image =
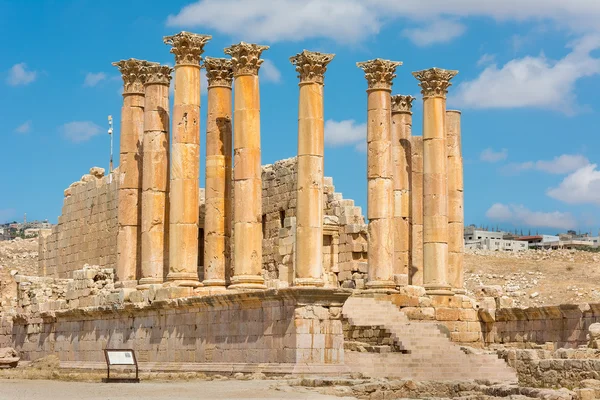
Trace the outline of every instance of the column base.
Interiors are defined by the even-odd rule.
[[[369,291],[380,291],[384,292],[391,291],[395,291],[396,285],[394,281],[388,280],[371,280],[373,281],[368,281],[366,284],[366,290]]]
[[[136,288],[139,290],[147,290],[152,285],[161,285],[163,284],[163,280],[159,278],[150,277],[148,278],[141,278]]]
[[[219,287],[221,286],[225,288],[226,286],[226,281],[223,279],[207,279],[202,282],[202,284],[203,286],[208,287]]]
[[[259,290],[263,290],[267,288],[264,284],[264,280],[261,276],[255,275],[241,275],[239,276],[234,276],[231,280],[231,284],[227,289],[242,289]]]
[[[294,287],[295,286],[304,286],[319,287],[323,287],[325,282],[321,279],[315,278],[295,278],[293,282]]]
[[[466,293],[466,289],[462,288],[453,288],[452,290],[454,294],[461,295],[465,295]]]
[[[431,284],[425,284],[424,286],[427,295],[453,296],[456,293],[454,293],[449,285]]]
[[[165,281],[174,283],[178,286],[185,287],[199,287],[203,284],[200,282],[196,273],[182,272],[169,272]]]

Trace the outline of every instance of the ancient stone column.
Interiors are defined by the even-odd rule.
[[[261,53],[270,47],[241,42],[223,50],[231,56],[234,81],[234,170],[233,178],[234,192],[234,206],[233,225],[234,229],[233,262],[235,271],[229,288],[254,289],[265,289],[262,271],[262,197],[260,130],[260,104],[258,71],[263,61],[260,57]]]
[[[118,206],[118,225],[116,277],[122,287],[131,287],[137,285],[137,272],[141,265],[141,232],[140,228],[142,181],[142,141],[144,129],[144,75],[142,71],[143,67],[149,65],[148,61],[129,59],[113,63],[121,72],[124,84],[123,89],[123,104],[121,112],[120,147]]]
[[[447,177],[448,189],[448,256],[449,260],[448,267],[448,282],[455,293],[465,294],[464,283],[464,196],[463,173],[463,161],[461,153],[461,132],[460,121],[461,115],[460,111],[454,110],[448,110],[446,113],[446,133],[448,169]]]
[[[394,95],[392,99],[392,137],[393,169],[394,211],[394,271],[395,281],[408,284],[409,269],[411,256],[410,251],[411,235],[410,222],[411,194],[410,190],[412,153],[411,145],[412,129],[412,104],[414,97],[407,95]]]
[[[414,77],[419,80],[424,100],[423,113],[423,231],[424,270],[423,274],[424,286],[429,294],[452,295],[447,279],[448,255],[448,228],[447,165],[445,133],[445,108],[447,89],[451,85],[450,80],[459,72],[435,68],[413,72]]]
[[[368,277],[367,288],[375,290],[395,289],[393,274],[394,236],[393,216],[394,212],[392,141],[391,124],[391,89],[396,67],[403,63],[380,59],[375,59],[369,61],[357,63],[358,67],[364,70],[368,85],[367,145],[368,213],[368,230],[369,234],[368,251]]]
[[[142,161],[143,165],[142,186],[142,215],[141,226],[142,252],[141,275],[138,288],[143,289],[149,285],[163,282],[165,258],[165,237],[167,233],[166,220],[168,216],[167,207],[169,156],[169,90],[172,68],[164,65],[154,64],[144,67],[145,82],[143,154]]]
[[[423,286],[423,138],[420,136],[412,136],[410,141],[412,154],[411,159],[411,181],[410,185],[411,201],[410,217],[411,231],[410,267],[409,276],[409,284],[419,286]]]
[[[231,209],[232,141],[232,122],[231,118],[233,74],[231,60],[222,58],[215,58],[205,57],[204,64],[208,81],[208,111],[206,145],[206,167],[204,241],[204,278],[203,285],[215,288],[226,288],[226,271],[230,264]]]
[[[323,229],[324,127],[323,93],[324,75],[328,63],[333,59],[334,55],[307,51],[305,50],[289,59],[296,67],[300,81],[298,128],[298,148],[296,226],[296,267],[294,285],[299,286],[323,286]]]
[[[171,53],[175,54],[175,82],[173,116],[173,125],[169,196],[169,270],[166,280],[175,281],[180,286],[200,286],[198,275],[199,165],[200,139],[200,61],[205,45],[212,37],[208,35],[202,35],[184,32],[171,36],[164,37],[164,43],[172,46]]]

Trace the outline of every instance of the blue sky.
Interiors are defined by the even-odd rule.
[[[600,3],[596,0],[486,0],[427,0],[314,0],[91,1],[0,0],[0,33],[5,39],[0,65],[0,106],[2,165],[0,172],[0,222],[18,219],[26,212],[29,219],[56,219],[61,212],[63,190],[94,166],[108,167],[107,115],[114,115],[117,153],[122,79],[111,62],[131,57],[173,64],[174,59],[161,37],[185,30],[214,36],[205,48],[205,56],[223,57],[223,48],[241,40],[270,45],[261,73],[262,164],[296,155],[298,78],[288,58],[304,49],[335,53],[325,77],[326,156],[325,171],[346,198],[353,198],[366,211],[366,155],[362,149],[366,132],[366,79],[354,63],[378,57],[402,61],[392,92],[415,95],[413,134],[421,135],[422,101],[412,71],[436,66],[460,71],[449,91],[448,107],[462,110],[463,155],[465,164],[465,221],[471,223],[552,233],[569,229],[598,232],[600,199],[599,136],[600,83]],[[200,159],[203,186],[204,158]]]

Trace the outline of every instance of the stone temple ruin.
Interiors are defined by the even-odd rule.
[[[40,238],[39,276],[15,275],[16,298],[1,309],[0,346],[14,347],[25,361],[56,354],[66,368],[103,368],[103,348],[133,348],[143,368],[216,372],[242,372],[340,374],[358,372],[371,377],[397,377],[426,380],[479,379],[515,382],[521,361],[526,348],[552,353],[558,347],[575,348],[586,343],[586,329],[600,318],[600,307],[560,306],[520,310],[512,308],[508,298],[484,290],[477,299],[467,296],[463,287],[463,169],[459,111],[446,110],[446,94],[457,71],[433,68],[413,73],[423,92],[423,136],[411,135],[413,96],[392,95],[392,82],[400,62],[376,59],[356,64],[365,74],[368,86],[367,133],[368,221],[353,201],[342,197],[323,173],[324,137],[323,87],[325,71],[335,55],[304,51],[290,58],[299,76],[298,156],[261,167],[259,79],[260,55],[269,47],[241,42],[224,50],[230,58],[200,58],[211,36],[183,32],[163,39],[175,56],[174,110],[169,110],[169,89],[172,67],[135,59],[116,62],[124,81],[119,168],[109,175],[96,168],[66,189],[63,210],[56,226]],[[206,188],[199,188],[200,68],[206,68],[208,90],[206,132]],[[505,361],[489,350],[500,344],[516,348],[501,354]],[[482,349],[466,351],[461,345]]]

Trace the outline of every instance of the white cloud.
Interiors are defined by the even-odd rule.
[[[600,205],[600,172],[597,168],[597,164],[590,164],[580,168],[571,174],[564,178],[562,182],[556,187],[547,190],[547,195],[555,199],[571,204],[591,204]]]
[[[506,205],[499,203],[495,203],[486,211],[486,217],[492,220],[502,222],[525,226],[554,228],[559,229],[574,229],[577,225],[576,219],[569,212],[565,213],[557,211],[551,212],[532,211],[521,205]]]
[[[491,64],[495,63],[496,57],[494,54],[489,54],[485,53],[487,54],[483,54],[477,62],[477,66],[482,66]]]
[[[32,122],[33,121],[29,120],[19,125],[15,130],[15,132],[22,134],[24,134],[30,132],[32,127]]]
[[[62,125],[59,129],[64,137],[68,140],[76,143],[88,141],[93,137],[101,133],[103,130],[100,126],[90,121],[74,121]]]
[[[502,149],[499,151],[495,151],[491,148],[486,148],[486,149],[482,151],[480,155],[480,159],[481,161],[493,163],[504,160],[508,157],[508,150],[506,149]]]
[[[592,57],[591,53],[600,48],[600,35],[589,35],[569,45],[572,51],[563,58],[557,61],[551,60],[542,54],[536,57],[528,56],[510,61],[501,67],[494,64],[487,66],[477,78],[460,84],[449,101],[464,108],[517,108],[530,107],[553,110],[573,115],[577,108],[574,88],[577,81],[582,78],[600,74],[600,59]]]
[[[333,147],[349,145],[354,145],[356,150],[363,152],[366,152],[366,138],[367,128],[366,123],[358,124],[353,120],[345,120],[341,121],[327,120],[324,127],[325,143],[327,145]]]
[[[100,73],[87,73],[85,77],[83,86],[86,87],[93,87],[95,86],[102,81],[106,80],[107,79],[107,75],[102,72],[98,72]]]
[[[407,28],[402,31],[402,36],[406,37],[418,46],[423,47],[441,43],[447,43],[460,36],[466,31],[466,27],[462,24],[451,20],[436,20],[418,28]]]
[[[312,38],[329,38],[341,43],[354,43],[366,40],[378,33],[383,26],[399,19],[406,19],[420,23],[433,20],[485,17],[501,22],[514,21],[522,23],[545,23],[577,33],[600,32],[600,3],[596,0],[519,0],[518,5],[513,1],[449,0],[324,0],[200,0],[183,7],[177,14],[168,16],[167,25],[173,27],[202,28],[206,31],[214,31],[249,41],[300,41]]]
[[[585,156],[578,154],[563,154],[549,161],[541,160],[535,162],[531,161],[520,163],[511,164],[506,167],[507,170],[516,172],[526,170],[535,170],[553,174],[566,174],[577,170],[589,164],[589,160]]]
[[[6,80],[7,84],[11,86],[26,85],[30,84],[35,80],[37,76],[37,72],[28,70],[26,63],[18,63],[11,67],[8,73]]]
[[[264,59],[264,61],[261,66],[259,72],[263,80],[267,82],[279,83],[281,80],[281,74],[280,72],[272,61],[268,59]]]

